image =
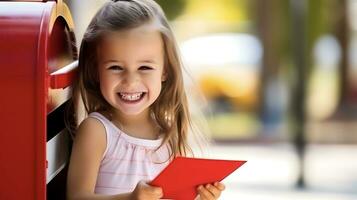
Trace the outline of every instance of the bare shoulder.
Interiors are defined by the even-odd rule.
[[[105,127],[99,120],[89,117],[84,120],[81,123],[77,130],[74,140],[73,146],[73,150],[74,150],[82,154],[91,154],[88,156],[101,156],[104,152],[106,145],[106,138]]]
[[[69,197],[78,193],[85,191],[94,191],[97,175],[101,160],[106,147],[106,142],[105,129],[102,123],[96,119],[88,117],[80,125],[75,136],[72,149],[71,157],[69,165],[68,180],[67,188]]]
[[[80,145],[82,149],[84,149],[88,150],[87,147],[91,150],[96,150],[96,151],[101,154],[105,152],[104,151],[106,146],[106,137],[105,128],[103,124],[98,120],[94,118],[89,117],[84,120],[81,123],[77,131],[74,141],[74,145]]]
[[[78,132],[80,132],[76,134],[81,134],[82,132],[91,131],[100,131],[104,133],[105,129],[102,123],[98,120],[92,117],[87,117],[87,118],[83,120],[80,124],[78,128]]]

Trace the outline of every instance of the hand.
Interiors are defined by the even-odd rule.
[[[163,193],[162,188],[158,187],[154,187],[149,185],[142,181],[140,181],[137,185],[133,192],[132,192],[130,196],[130,200],[156,200],[160,199],[163,195]]]
[[[200,198],[198,199],[203,200],[215,200],[219,198],[221,194],[221,192],[225,189],[225,185],[219,182],[215,182],[212,186],[212,184],[208,184],[204,186],[202,185],[199,186],[197,190],[199,194]]]

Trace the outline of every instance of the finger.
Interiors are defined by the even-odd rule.
[[[210,191],[208,192],[211,192],[216,199],[219,198],[220,194],[221,194],[221,190],[217,187],[210,184],[208,184],[207,186],[206,184],[206,189]]]
[[[214,197],[212,193],[207,189],[201,185],[201,186],[198,187],[198,190],[200,197],[201,200],[214,200]]]
[[[152,195],[161,197],[163,195],[163,191],[161,187],[152,186],[147,184],[146,183],[146,187],[145,189],[152,194]]]
[[[223,183],[219,182],[215,182],[214,185],[215,186],[220,190],[222,191],[225,190],[225,185]]]
[[[139,183],[140,186],[146,191],[150,193],[154,196],[157,197],[155,196],[161,197],[163,195],[163,191],[161,187],[152,186],[146,183],[145,181],[141,180]]]
[[[161,198],[163,195],[163,191],[161,187],[152,187],[151,185],[151,190],[153,194],[159,198]]]
[[[145,181],[141,180],[140,180],[138,184],[136,184],[144,188],[148,187],[148,185]]]

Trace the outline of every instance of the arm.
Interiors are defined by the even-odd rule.
[[[95,186],[101,160],[106,147],[106,135],[104,126],[100,122],[95,119],[87,118],[81,124],[78,129],[73,145],[68,172],[67,187],[67,199],[70,200],[156,200],[162,197],[162,189],[160,188],[150,186],[143,182],[139,182],[133,192],[129,193],[114,195],[99,195],[94,193]]]
[[[113,195],[105,195],[87,194],[79,194],[78,196],[74,196],[70,197],[68,194],[68,200],[131,200],[129,192],[125,194]]]
[[[96,179],[100,164],[101,159],[106,147],[106,142],[105,129],[101,123],[95,119],[91,118],[88,118],[83,121],[79,127],[75,138],[73,144],[69,167],[68,173],[67,188],[67,198],[70,200],[109,200],[113,199],[122,200],[129,200],[129,194],[125,194],[112,196],[95,195],[94,190],[96,182]]]

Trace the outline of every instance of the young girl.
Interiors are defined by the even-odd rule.
[[[160,199],[163,194],[162,188],[152,187],[148,183],[160,173],[175,156],[189,156],[192,151],[188,145],[187,136],[191,123],[186,96],[183,86],[182,68],[176,47],[174,37],[163,12],[157,3],[152,0],[129,0],[125,1],[109,1],[97,12],[85,32],[81,46],[79,59],[78,76],[74,85],[73,96],[74,111],[80,110],[74,105],[81,99],[89,116],[82,121],[76,132],[69,166],[67,195],[69,200],[103,200],[107,199],[126,200],[135,200],[139,199],[148,200]],[[216,183],[197,187],[198,198],[202,200],[218,199],[224,188],[223,183]],[[77,111],[75,117],[79,117]]]

